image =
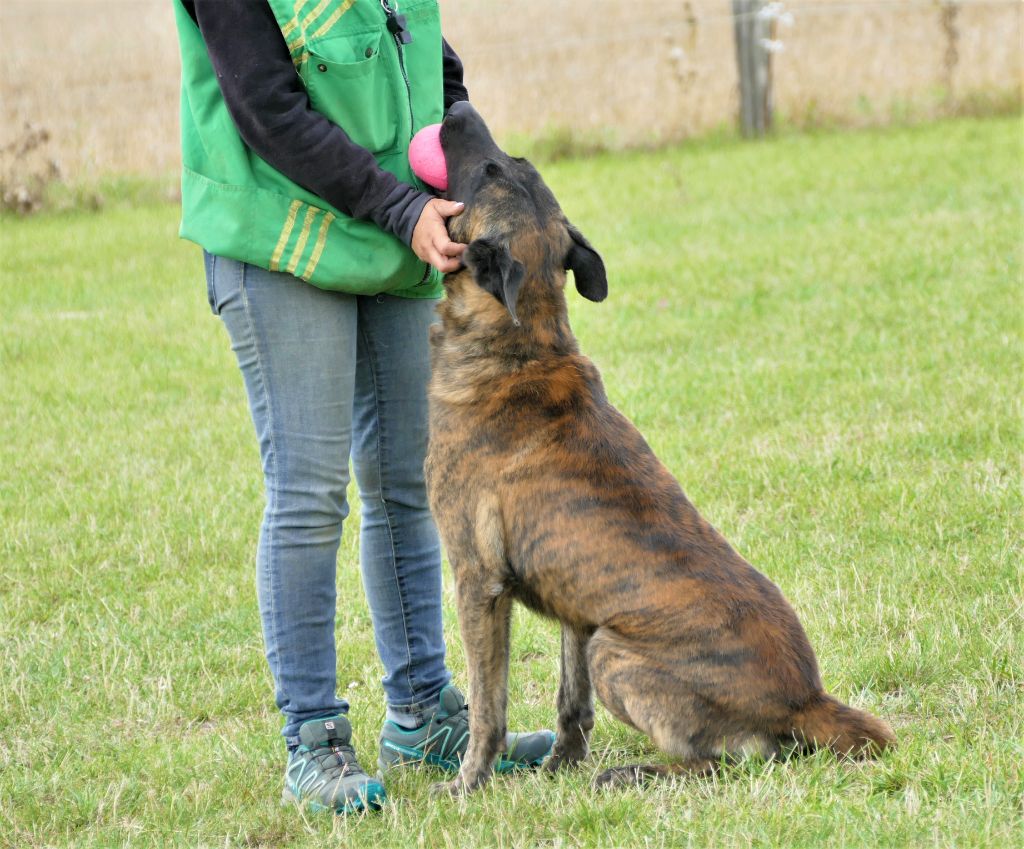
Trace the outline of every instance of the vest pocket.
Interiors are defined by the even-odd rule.
[[[398,97],[385,58],[381,55],[382,35],[376,35],[369,39],[364,35],[352,38],[336,39],[316,45],[310,45],[309,57],[302,65],[301,73],[312,107],[343,129],[354,142],[375,153],[389,152],[397,146],[398,132]],[[363,57],[352,61],[333,61],[338,58],[348,58],[354,55]]]

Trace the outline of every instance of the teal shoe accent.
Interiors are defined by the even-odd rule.
[[[447,685],[440,693],[438,708],[424,725],[416,729],[406,729],[389,720],[385,722],[381,732],[378,765],[382,773],[393,767],[403,765],[429,765],[453,772],[458,772],[470,738],[468,707],[461,692],[452,685]],[[495,770],[500,773],[536,767],[548,756],[554,744],[556,734],[547,730],[530,733],[509,733],[506,739],[506,750],[495,763]]]
[[[299,729],[300,746],[289,756],[281,802],[304,805],[314,812],[332,811],[337,815],[378,809],[387,801],[385,787],[375,778],[369,777],[360,766],[351,743],[351,726],[344,715],[306,721]]]

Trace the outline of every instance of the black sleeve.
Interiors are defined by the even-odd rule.
[[[369,151],[352,141],[345,131],[312,108],[303,84],[293,64],[287,46],[268,3],[251,0],[194,0],[194,16],[200,29],[228,109],[243,141],[272,167],[348,215],[373,222],[409,245],[419,216],[431,196],[402,181],[380,167]],[[450,48],[444,54],[446,107],[451,69],[453,97],[466,92],[461,82],[462,65]]]
[[[444,84],[444,109],[446,113],[453,103],[460,101],[465,101],[469,99],[468,92],[464,84],[463,64],[458,56],[446,40],[442,40],[442,49]]]

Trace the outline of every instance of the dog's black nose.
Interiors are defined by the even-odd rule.
[[[472,104],[467,101],[458,101],[450,107],[443,122],[447,132],[458,132],[468,130],[478,126],[482,131],[486,131],[486,126],[482,118]]]
[[[469,101],[458,101],[450,107],[442,124],[441,140],[443,149],[448,152],[447,142],[457,140],[460,147],[472,150],[475,158],[502,154],[497,147],[483,118]]]
[[[476,111],[469,101],[456,101],[448,110],[446,120],[458,120]]]

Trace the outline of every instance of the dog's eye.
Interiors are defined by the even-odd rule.
[[[492,161],[487,163],[485,167],[485,174],[489,177],[497,177],[501,176],[503,172],[501,166]]]

